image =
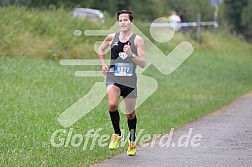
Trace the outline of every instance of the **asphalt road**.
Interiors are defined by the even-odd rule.
[[[136,156],[130,157],[125,154],[127,153],[120,154],[112,158],[105,160],[98,164],[93,165],[96,167],[165,167],[169,166],[172,167],[193,167],[197,166],[208,167],[252,167],[252,92],[250,92],[229,105],[219,110],[209,114],[195,121],[176,130],[169,136],[168,134],[158,139],[151,143],[138,147]]]

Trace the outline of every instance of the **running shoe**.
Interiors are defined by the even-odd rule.
[[[134,156],[136,153],[136,146],[135,142],[129,141],[129,146],[127,150],[127,155],[130,156]]]
[[[109,145],[109,150],[114,150],[118,148],[120,143],[120,141],[124,140],[123,139],[123,135],[119,136],[118,134],[113,134],[112,136],[111,143]]]

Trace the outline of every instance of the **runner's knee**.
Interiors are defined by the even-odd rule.
[[[135,116],[135,112],[131,112],[130,114],[127,114],[127,118],[130,120],[133,120],[134,119],[136,115]]]
[[[115,102],[109,102],[109,111],[117,111],[118,109],[118,104]]]

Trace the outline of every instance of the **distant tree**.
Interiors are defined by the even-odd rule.
[[[24,6],[28,6],[32,0],[0,0],[0,6],[6,6],[13,5]]]
[[[175,0],[177,1],[171,0],[167,0],[167,10],[175,10],[179,15],[183,15],[184,18],[182,19],[185,21],[196,21],[197,19],[197,13],[200,13],[201,15],[201,19],[205,21],[209,21],[213,20],[214,8],[210,5],[210,1],[204,0]]]
[[[252,36],[252,0],[248,0],[248,3],[246,7],[245,6],[242,12],[242,26],[244,26],[244,34],[247,35]]]
[[[245,30],[246,29],[244,24],[242,24],[242,14],[245,7],[247,6],[248,0],[239,0],[241,1],[233,0],[224,0],[225,8],[225,16],[227,20],[229,26],[231,30],[232,31],[243,34]],[[252,11],[248,12],[249,13]],[[245,22],[247,22],[246,20]]]

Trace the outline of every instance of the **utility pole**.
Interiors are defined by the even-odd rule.
[[[201,15],[198,11],[197,16],[197,27],[196,38],[199,43],[201,40],[201,26],[200,28],[201,24]]]
[[[214,19],[214,32],[216,32],[218,28],[218,5],[215,5]]]

